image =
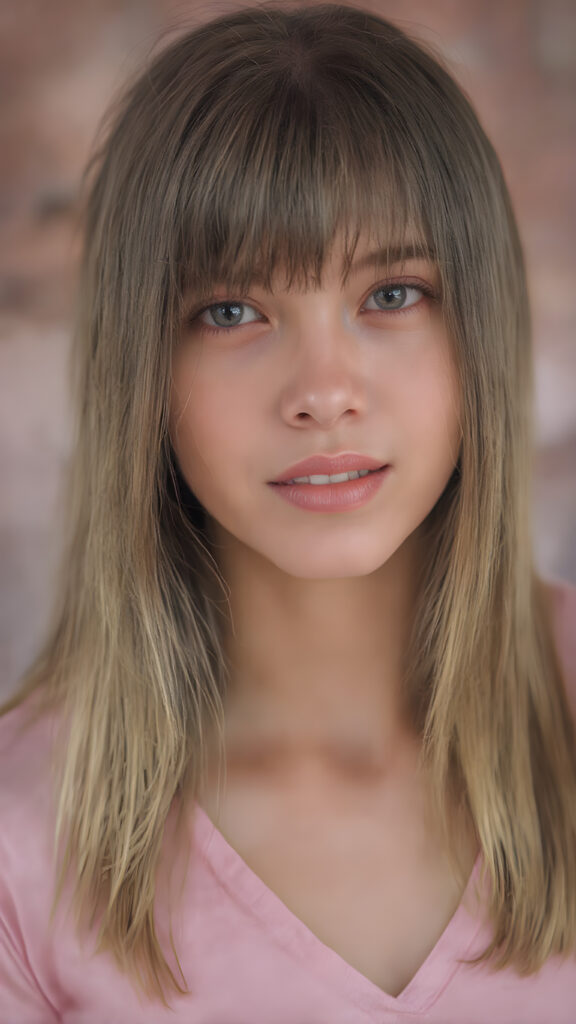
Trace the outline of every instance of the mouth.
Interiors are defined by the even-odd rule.
[[[382,466],[377,469],[370,470],[366,469],[333,474],[315,474],[308,476],[302,476],[287,480],[274,482],[276,486],[304,485],[319,486],[323,486],[331,484],[343,484],[347,482],[382,472],[387,466]]]
[[[270,483],[277,485],[299,485],[320,486],[345,484],[383,470],[385,466],[380,460],[357,452],[342,452],[331,455],[323,454],[313,455],[290,466]]]
[[[372,469],[355,469],[344,472],[328,474],[313,473],[309,475],[293,477],[272,483],[275,494],[286,502],[302,510],[319,513],[341,513],[359,509],[370,502],[385,485],[391,467],[389,463]]]

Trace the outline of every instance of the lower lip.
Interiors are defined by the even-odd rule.
[[[376,494],[389,470],[389,466],[385,466],[381,469],[370,473],[367,476],[344,482],[319,485],[305,484],[270,484],[279,496],[292,505],[311,511],[322,512],[335,512],[352,510],[363,506]]]

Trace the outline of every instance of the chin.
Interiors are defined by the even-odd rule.
[[[331,543],[327,542],[325,546],[317,545],[312,549],[306,550],[306,546],[286,545],[280,552],[261,553],[280,570],[290,576],[301,579],[318,580],[347,579],[365,577],[377,571],[392,559],[401,544],[382,545],[350,544],[348,549],[343,550],[341,544]]]

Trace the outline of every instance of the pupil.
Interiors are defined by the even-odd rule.
[[[243,308],[241,304],[233,303],[225,303],[213,307],[211,311],[214,321],[220,326],[227,326],[236,324],[242,318]]]
[[[383,288],[378,290],[375,294],[376,302],[383,307],[399,307],[404,303],[406,296],[406,287],[401,285],[390,288]]]

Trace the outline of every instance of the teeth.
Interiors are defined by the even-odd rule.
[[[367,470],[353,471],[348,473],[344,473],[329,475],[314,475],[307,477],[300,477],[287,482],[289,483],[304,484],[321,485],[325,485],[329,483],[339,483],[364,477],[371,471]]]

